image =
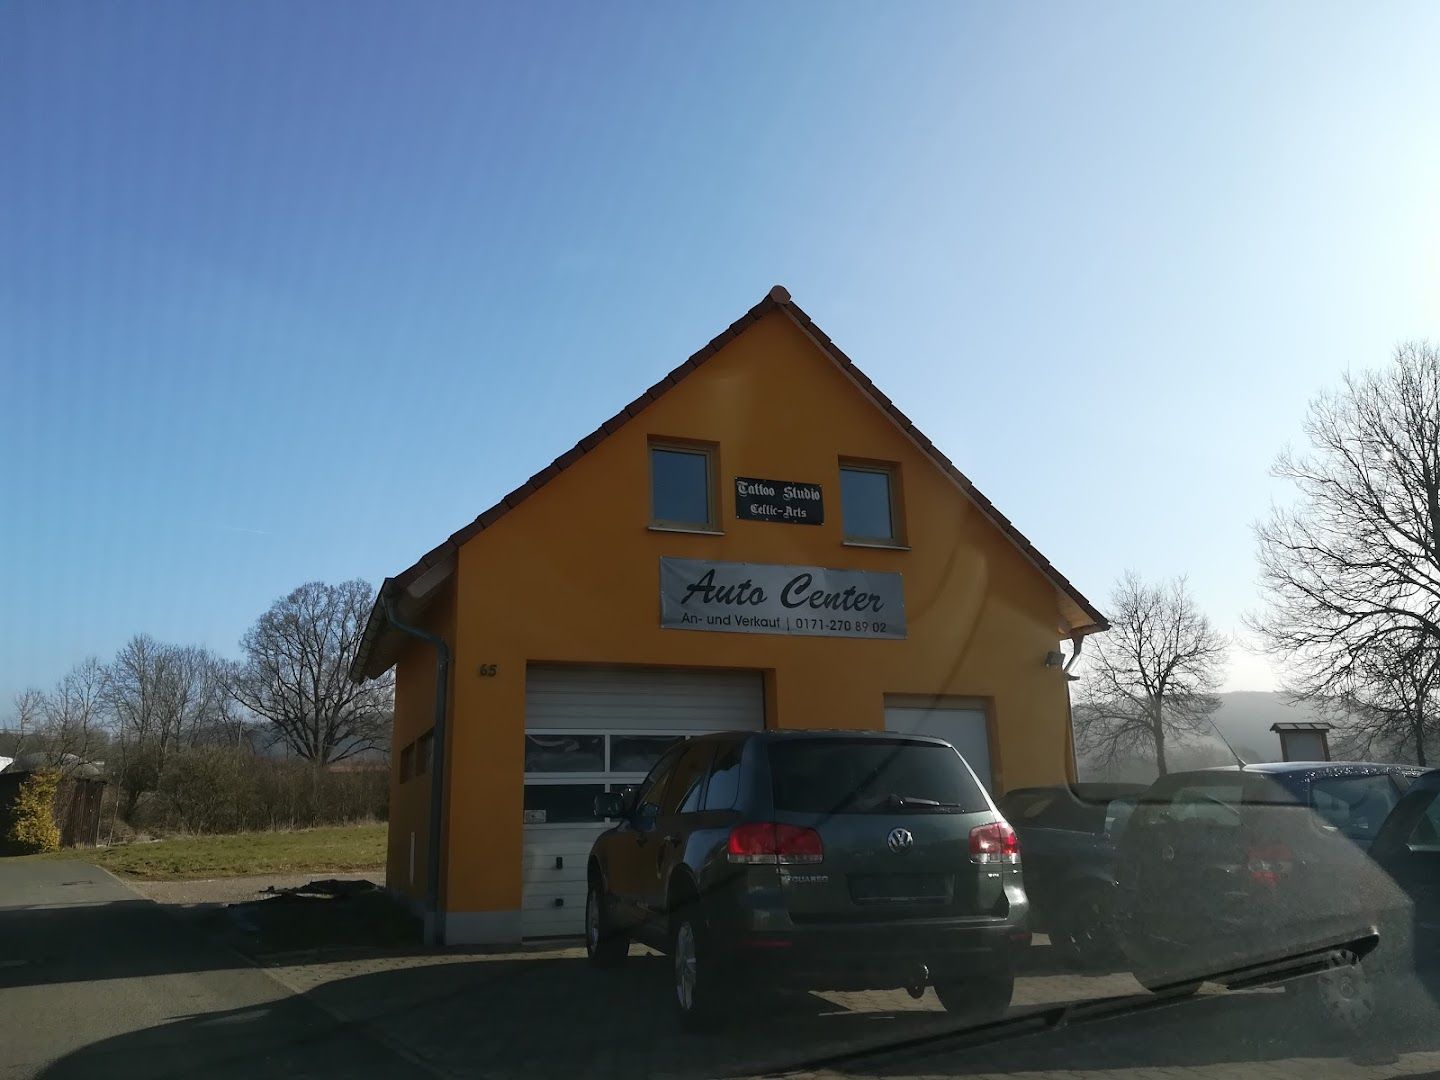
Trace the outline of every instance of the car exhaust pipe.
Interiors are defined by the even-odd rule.
[[[922,997],[930,980],[930,973],[927,965],[920,964],[914,974],[913,981],[906,985],[906,991],[914,1000]]]

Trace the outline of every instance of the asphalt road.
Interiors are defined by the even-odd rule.
[[[0,860],[0,1078],[49,1077],[411,1076],[423,1072],[362,1027],[346,1025],[163,908],[142,897],[100,869],[72,861],[21,863]]]
[[[575,948],[505,954],[400,950],[363,957],[297,957],[271,975],[97,869],[73,862],[28,864],[0,861],[0,1080],[16,1077],[480,1076],[529,1080],[550,1076],[702,1077],[781,1072],[872,1080],[939,1076],[1015,1080],[1207,1080],[1214,1078],[1416,1077],[1440,1074],[1440,1009],[1423,992],[1397,996],[1360,1038],[1326,1028],[1302,997],[1279,990],[1220,993],[1108,1021],[1075,1024],[985,1045],[961,1035],[936,1003],[893,991],[838,995],[795,995],[738,1009],[733,1022],[712,1033],[681,1034],[669,1019],[667,963],[660,957],[636,955],[620,970],[596,972]],[[1099,998],[1146,999],[1127,976],[1075,976],[1054,969],[1038,949],[1020,982],[1015,1016],[1048,1003]]]

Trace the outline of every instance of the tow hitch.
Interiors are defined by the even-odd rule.
[[[908,994],[914,999],[918,999],[922,997],[930,979],[930,972],[926,965],[920,964],[914,973],[912,979],[905,987]]]

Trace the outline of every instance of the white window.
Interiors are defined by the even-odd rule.
[[[651,443],[650,450],[651,489],[651,522],[656,526],[714,531],[718,528],[713,480],[712,452],[704,447]]]
[[[842,464],[840,469],[843,528],[846,540],[862,543],[901,544],[901,532],[898,526],[897,501],[895,495],[895,470],[888,465]]]

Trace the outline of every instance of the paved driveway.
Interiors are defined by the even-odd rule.
[[[1410,1000],[1359,1042],[1322,1029],[1292,995],[1270,991],[1209,995],[1165,1009],[979,1046],[957,1041],[949,1019],[929,992],[917,1002],[902,992],[800,995],[749,1003],[721,1030],[698,1036],[677,1033],[669,1019],[668,982],[664,959],[637,951],[620,971],[592,971],[578,949],[401,951],[289,956],[260,971],[178,918],[96,871],[74,863],[51,863],[17,876],[0,867],[0,1076],[428,1075],[512,1078],[550,1077],[689,1078],[783,1073],[829,1077],[1007,1076],[1020,1078],[1369,1077],[1440,1074],[1440,1016],[1427,1000]],[[1144,1000],[1128,974],[1081,977],[1051,966],[1043,945],[1017,987],[1017,1015],[1052,1003],[1129,995]]]
[[[954,1027],[930,992],[917,1002],[903,992],[801,995],[753,1004],[713,1034],[682,1035],[669,1022],[668,982],[664,959],[636,952],[620,972],[588,969],[578,948],[502,954],[390,955],[317,963],[299,957],[273,969],[282,980],[338,1014],[365,1024],[414,1050],[444,1075],[519,1078],[551,1076],[690,1078],[785,1073],[809,1076],[1005,1076],[1043,1079],[1106,1078],[1397,1076],[1440,1072],[1440,1016],[1428,1001],[1415,1001],[1360,1042],[1321,1028],[1295,996],[1270,990],[1242,993],[1202,992],[1196,1000],[1135,1015],[983,1046],[957,1044]],[[1128,996],[1151,1001],[1127,974],[1081,977],[1047,968],[1047,947],[1040,946],[1018,987],[1016,1015],[1049,1003]]]
[[[235,953],[205,937],[161,907],[141,897],[103,871],[78,862],[21,862],[0,860],[0,1078],[48,1077],[398,1076],[420,1072],[364,1029],[350,1029]]]

